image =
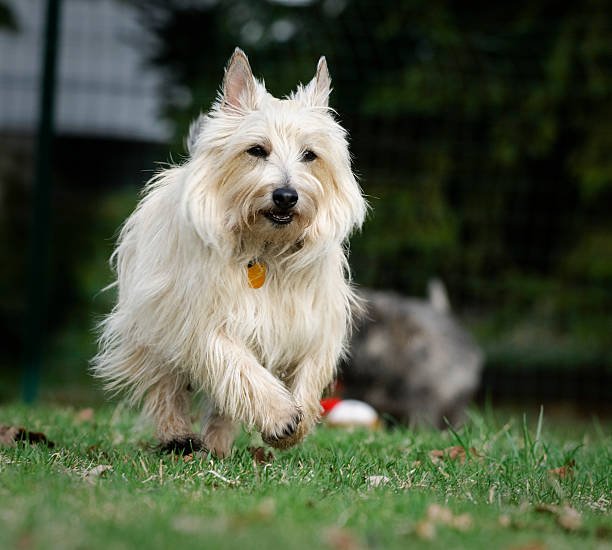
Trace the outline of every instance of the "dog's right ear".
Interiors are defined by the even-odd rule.
[[[237,47],[229,61],[226,68],[222,88],[223,98],[221,108],[229,110],[242,110],[246,108],[253,108],[255,100],[255,81],[247,56],[241,49]]]

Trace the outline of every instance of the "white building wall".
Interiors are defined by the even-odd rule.
[[[56,102],[56,126],[59,134],[124,138],[151,141],[166,141],[170,135],[170,128],[160,119],[158,86],[162,74],[144,65],[145,49],[151,44],[139,24],[133,8],[117,0],[62,0],[58,70],[58,86]],[[35,131],[38,114],[38,102],[45,8],[46,0],[8,0],[19,28],[16,33],[5,30],[0,31],[0,132],[30,133]]]

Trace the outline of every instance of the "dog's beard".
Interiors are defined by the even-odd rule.
[[[301,246],[316,215],[315,207],[311,204],[307,207],[303,204],[288,212],[276,208],[265,200],[261,206],[257,200],[245,211],[229,213],[228,226],[235,237],[240,250],[250,250],[252,254],[262,253],[278,255]],[[306,203],[306,198],[302,195],[300,199],[302,203]]]
[[[301,246],[313,223],[316,223],[316,218],[324,200],[321,190],[323,186],[312,176],[301,179],[296,178],[290,182],[297,195],[297,202],[292,208],[282,208],[275,204],[272,193],[283,184],[273,185],[260,180],[257,170],[250,170],[249,161],[236,159],[237,166],[229,166],[225,176],[220,180],[216,190],[217,198],[216,202],[225,214],[223,218],[224,231],[234,236],[241,249],[247,248],[279,253],[286,250],[294,249],[296,245]]]

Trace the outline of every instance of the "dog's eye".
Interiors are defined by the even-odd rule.
[[[302,155],[301,160],[304,162],[311,162],[318,158],[316,154],[311,150],[306,150]]]
[[[246,152],[250,155],[257,158],[267,158],[268,154],[268,153],[263,147],[259,145],[257,145],[250,147]]]

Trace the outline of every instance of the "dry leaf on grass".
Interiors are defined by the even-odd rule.
[[[559,477],[561,479],[572,478],[574,474],[575,460],[572,460],[566,464],[562,466],[557,468],[549,469],[548,472],[550,475]]]
[[[461,531],[466,531],[472,527],[472,519],[470,515],[466,513],[456,515],[448,508],[436,504],[432,504],[428,508],[426,513],[427,519],[435,523],[449,526]]]
[[[446,459],[453,461],[458,461],[462,464],[465,463],[467,455],[466,450],[463,446],[452,446],[442,450],[436,449],[430,451],[429,456],[433,463],[438,463]],[[471,447],[469,450],[470,454],[475,458],[481,458],[481,456],[475,448]]]
[[[414,531],[417,536],[422,539],[427,540],[432,540],[436,535],[436,530],[435,525],[432,521],[424,520],[420,520],[415,526]]]
[[[326,530],[324,537],[327,545],[334,550],[358,550],[362,548],[362,546],[354,534],[346,528],[333,527]]]
[[[460,531],[468,531],[473,525],[472,517],[466,513],[455,515],[449,508],[436,504],[431,504],[426,511],[425,517],[416,523],[414,529],[414,533],[420,538],[426,540],[432,540],[436,535],[437,526],[442,525],[450,527]]]
[[[11,426],[0,425],[0,444],[11,446],[14,445],[16,441],[19,441],[19,435],[20,428],[15,427]]]
[[[444,451],[439,449],[435,449],[429,452],[429,456],[432,461],[432,462],[437,463],[443,460],[444,456]]]
[[[76,413],[75,418],[77,421],[82,422],[91,422],[94,418],[94,412],[93,408],[88,407],[81,410]]]
[[[538,541],[532,541],[519,546],[513,546],[508,550],[548,550],[548,546],[544,542]]]
[[[272,497],[267,497],[262,499],[256,507],[255,512],[258,518],[263,519],[269,519],[275,516],[276,512],[276,502]]]
[[[582,518],[579,512],[573,508],[569,506],[564,506],[562,512],[557,517],[557,522],[561,527],[567,531],[575,531],[579,530],[582,526]]]
[[[570,506],[568,505],[560,506],[545,504],[540,504],[535,507],[535,511],[547,513],[554,515],[558,525],[567,531],[578,531],[582,526],[582,518],[579,512]]]
[[[432,504],[427,508],[426,515],[428,519],[437,523],[449,524],[452,521],[453,515],[452,511],[448,508],[441,506],[437,504]]]
[[[38,443],[42,443],[51,448],[54,448],[54,443],[49,440],[42,432],[37,432],[29,431],[25,428],[5,425],[0,425],[0,444],[8,446],[14,446],[17,442]]]
[[[459,460],[459,462],[463,464],[466,459],[466,452],[463,446],[453,446],[445,450],[447,453],[450,460]]]
[[[451,526],[460,531],[468,531],[473,525],[472,517],[468,513],[465,513],[454,516]]]

